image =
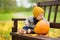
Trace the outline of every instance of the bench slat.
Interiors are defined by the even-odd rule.
[[[50,21],[51,12],[52,6],[50,6],[49,11],[48,17],[48,21]]]
[[[22,39],[22,40],[26,39],[24,40],[60,40],[60,38],[56,38],[46,37],[44,35],[35,37],[31,36],[28,36],[24,34],[18,34],[14,32],[9,33],[14,37],[20,38],[18,40]],[[17,39],[16,38],[16,40],[17,40]]]
[[[58,5],[57,4],[55,11],[54,19],[54,23],[56,23],[57,13],[58,9]]]
[[[44,6],[44,15],[45,17],[46,10],[46,6]]]
[[[50,27],[53,28],[60,28],[60,23],[50,23]]]
[[[48,6],[52,5],[53,6],[60,5],[60,1],[48,1],[44,2],[39,2],[37,3],[39,7],[40,6]]]
[[[13,21],[19,21],[17,20],[22,21],[23,21],[27,18],[12,18]]]

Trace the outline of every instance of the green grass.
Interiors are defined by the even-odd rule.
[[[0,20],[9,20],[14,16],[12,14],[0,14]]]

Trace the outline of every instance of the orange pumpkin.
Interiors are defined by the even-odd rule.
[[[41,20],[35,25],[34,30],[35,33],[43,35],[43,34],[47,34],[49,31],[50,27],[49,22],[44,20]]]

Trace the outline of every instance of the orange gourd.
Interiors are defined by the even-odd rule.
[[[43,35],[43,34],[47,34],[49,31],[50,27],[49,22],[44,20],[41,20],[35,25],[34,30],[35,33]]]

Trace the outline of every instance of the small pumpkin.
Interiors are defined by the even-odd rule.
[[[43,34],[47,34],[49,32],[50,26],[49,22],[44,20],[41,20],[35,25],[34,30],[35,33],[43,35]]]

